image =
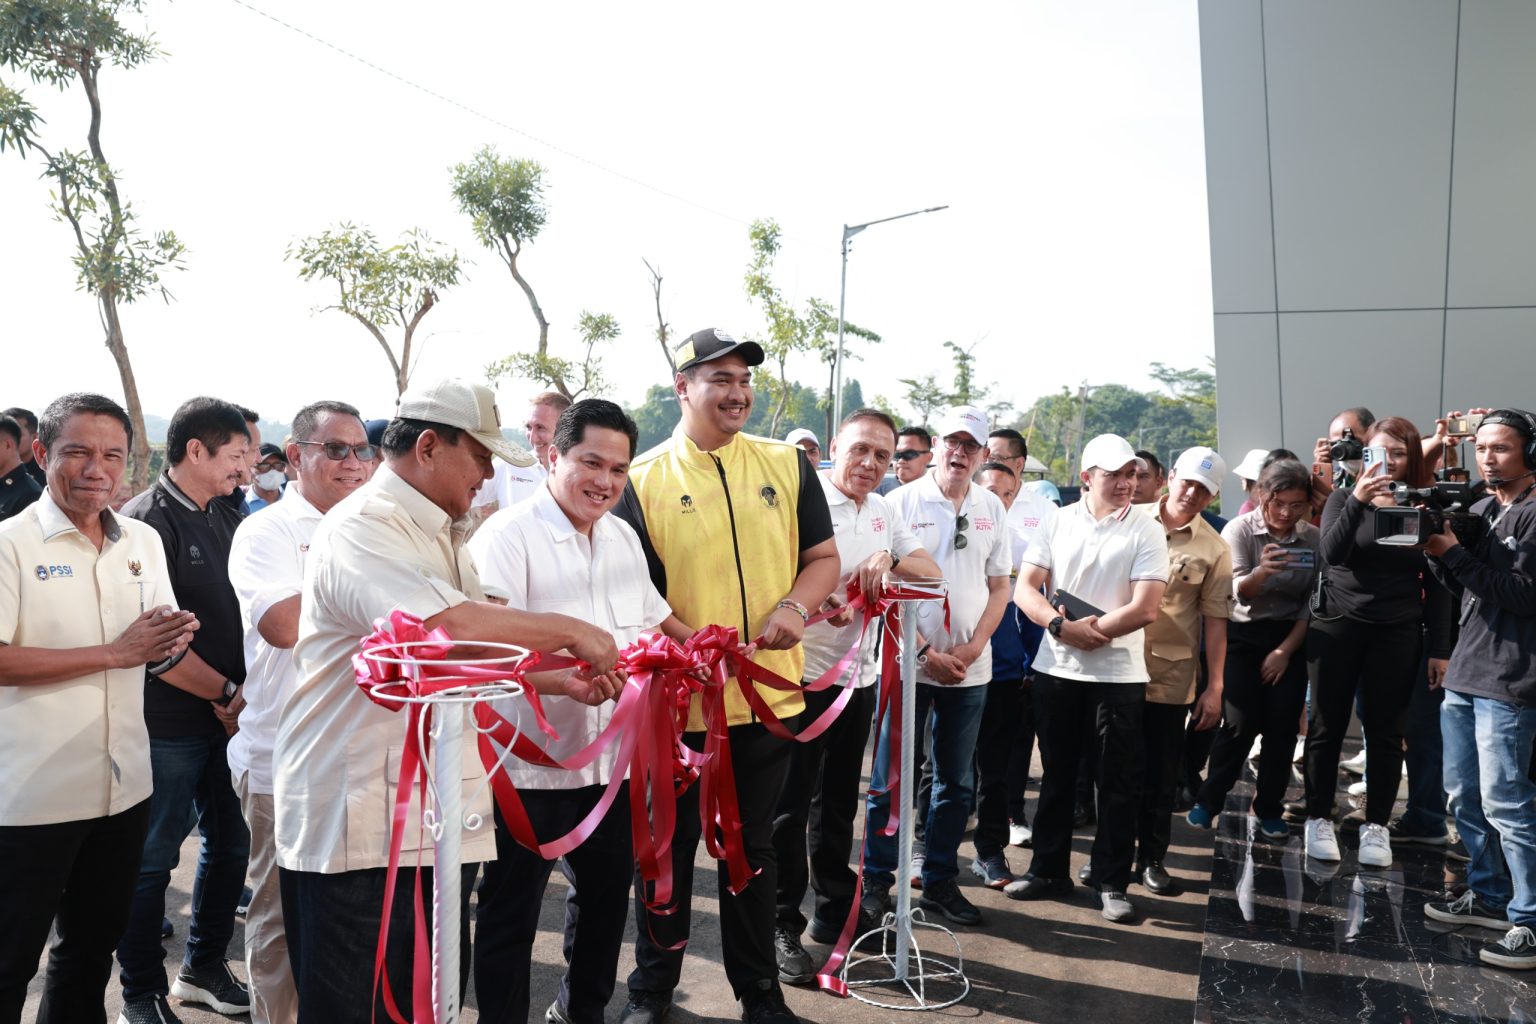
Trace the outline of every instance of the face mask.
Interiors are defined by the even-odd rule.
[[[274,469],[255,475],[255,485],[263,490],[270,491],[278,490],[287,478],[283,471]]]

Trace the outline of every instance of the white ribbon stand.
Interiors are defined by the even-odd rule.
[[[480,729],[470,716],[474,705],[524,694],[523,684],[513,680],[479,682],[466,678],[464,684],[417,697],[406,693],[402,681],[372,685],[368,690],[381,699],[429,706],[434,712],[419,719],[418,747],[430,753],[422,760],[428,775],[427,800],[422,809],[422,824],[433,836],[432,985],[436,1024],[456,1024],[460,1016],[460,963],[462,831],[476,832],[488,824],[480,814],[465,813],[462,771],[466,718],[475,733]],[[468,667],[512,671],[528,656],[528,649],[505,643],[457,641],[454,645],[507,652],[493,657],[416,659],[408,654],[411,648],[443,646],[439,640],[397,642],[363,651],[364,660],[401,667],[412,682],[424,679],[423,664],[444,668]],[[438,673],[433,681],[441,684],[446,678]],[[385,652],[405,652],[398,658]],[[482,785],[489,786],[489,775]]]
[[[932,596],[895,598],[902,603],[901,626],[902,746],[899,753],[901,768],[899,792],[892,797],[900,810],[895,912],[886,914],[880,926],[856,938],[840,971],[850,996],[871,1005],[895,1011],[939,1010],[959,1003],[971,991],[958,938],[949,929],[928,920],[922,908],[912,908],[911,866],[914,837],[914,763],[917,609],[922,601],[943,599],[947,582],[941,578],[911,578],[892,581],[905,590],[925,591]],[[955,948],[952,962],[921,951],[913,926],[944,933]],[[886,1002],[876,999],[869,990],[876,988],[903,1002]],[[878,952],[870,941],[870,951],[860,954],[860,946],[878,935]],[[928,991],[934,984],[941,989],[937,996]],[[945,1000],[942,996],[956,988],[955,994]]]

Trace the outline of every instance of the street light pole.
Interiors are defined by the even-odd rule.
[[[834,411],[833,426],[834,431],[843,419],[843,367],[847,265],[850,239],[870,226],[946,209],[947,204],[853,225],[843,224],[841,243],[841,277],[837,342],[835,361],[833,407]]]

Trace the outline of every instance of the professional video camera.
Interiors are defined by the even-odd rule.
[[[1348,461],[1357,461],[1362,459],[1364,447],[1362,441],[1356,438],[1351,428],[1344,428],[1340,438],[1331,442],[1329,449],[1331,460],[1336,465]]]
[[[1433,535],[1442,532],[1447,521],[1460,544],[1471,546],[1487,531],[1487,520],[1469,511],[1472,504],[1485,494],[1486,488],[1483,482],[1442,479],[1427,487],[1413,488],[1401,482],[1394,484],[1391,492],[1398,505],[1374,509],[1374,527],[1377,544],[1411,546],[1423,544]]]

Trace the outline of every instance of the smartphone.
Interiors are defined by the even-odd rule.
[[[1458,436],[1469,436],[1475,434],[1485,418],[1483,414],[1474,414],[1466,416],[1453,418],[1448,425],[1450,434]]]
[[[1288,569],[1309,571],[1315,567],[1316,561],[1316,553],[1314,549],[1302,547],[1288,547],[1285,551],[1285,558]]]
[[[1060,608],[1065,607],[1065,618],[1073,621],[1094,616],[1102,617],[1105,613],[1100,609],[1068,592],[1058,589],[1049,597],[1052,608]]]
[[[1372,466],[1380,464],[1383,468],[1378,475],[1382,476],[1386,475],[1387,452],[1385,446],[1367,446],[1362,449],[1362,466],[1361,477],[1371,475]]]

